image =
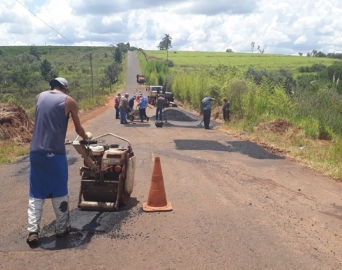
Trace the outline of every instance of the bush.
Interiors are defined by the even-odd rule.
[[[169,67],[174,67],[174,62],[171,60],[165,60],[165,65],[167,65]]]

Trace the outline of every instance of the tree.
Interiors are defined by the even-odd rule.
[[[120,65],[122,62],[122,57],[123,59],[122,51],[118,46],[115,50],[114,57],[115,62],[119,63]]]
[[[166,50],[167,52],[167,61],[168,59],[168,49],[171,48],[172,48],[172,38],[169,34],[165,34],[165,36],[159,44],[159,46],[156,46],[161,50]]]
[[[127,52],[129,48],[129,43],[125,44],[126,43],[118,43],[116,47],[120,49],[122,53],[127,53]]]
[[[299,52],[299,56],[302,56],[304,54],[301,52]]]
[[[251,49],[253,54],[254,50],[255,43],[254,40],[251,44]]]
[[[229,48],[225,50],[227,51],[225,52],[229,52],[229,53],[233,52],[233,50]]]
[[[30,48],[29,54],[30,54],[36,57],[37,59],[38,60],[39,60],[39,56],[40,57],[37,49],[35,45],[31,45]]]
[[[106,80],[108,80],[110,88],[110,92],[112,89],[111,87],[112,85],[114,83],[118,80],[119,75],[122,69],[121,65],[117,62],[114,62],[105,69],[105,76]]]
[[[264,52],[264,48],[262,49],[259,44],[257,47],[257,48],[262,55]]]
[[[21,88],[25,88],[27,84],[32,73],[31,70],[28,65],[24,64],[23,65],[17,66],[11,73],[12,81],[16,83]]]
[[[157,47],[160,49],[158,50],[165,50],[165,46],[163,41],[161,41]]]
[[[51,63],[47,60],[45,59],[40,65],[40,69],[42,77],[47,81],[49,81],[51,79],[50,75],[52,68]]]
[[[326,57],[326,55],[322,52],[320,51],[316,53],[315,56],[316,57]]]

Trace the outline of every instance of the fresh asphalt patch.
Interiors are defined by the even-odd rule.
[[[284,159],[283,157],[267,152],[266,150],[254,143],[249,141],[228,141],[226,145],[221,143],[217,141],[209,140],[194,140],[188,139],[190,140],[174,140],[177,150],[198,150],[196,151],[205,150],[217,151],[232,152],[236,152],[258,159]]]
[[[72,229],[70,233],[62,238],[57,238],[55,235],[55,221],[43,227],[39,239],[39,248],[50,250],[57,250],[73,248],[86,248],[86,246],[94,236],[104,236],[113,239],[127,239],[133,237],[130,235],[122,233],[121,227],[133,217],[142,214],[142,210],[135,208],[138,202],[135,198],[131,198],[129,204],[117,211],[111,212],[87,211],[83,211],[79,209],[70,210],[70,222],[72,226]]]

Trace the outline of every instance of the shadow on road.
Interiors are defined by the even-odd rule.
[[[40,244],[38,247],[48,250],[59,250],[73,248],[84,248],[91,240],[94,235],[106,235],[112,238],[126,238],[126,236],[121,233],[121,226],[131,215],[131,209],[135,207],[139,202],[136,198],[131,198],[128,204],[120,209],[119,211],[111,212],[83,211],[76,209],[70,211],[70,222],[73,230],[69,234],[62,238],[57,238],[55,235],[55,221],[49,224],[42,229],[41,235],[39,240]]]
[[[261,147],[256,144],[249,141],[228,141],[227,144],[229,145],[225,145],[217,141],[207,140],[174,140],[177,150],[205,150],[229,152],[238,152],[242,154],[247,155],[253,158],[260,159],[284,159],[283,157],[270,153]]]
[[[148,127],[151,125],[148,123],[143,123],[136,121],[138,122],[134,122],[129,124],[123,125],[126,129],[127,126],[127,128],[134,127]]]

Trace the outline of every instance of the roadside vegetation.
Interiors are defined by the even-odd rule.
[[[35,96],[42,91],[49,89],[49,81],[55,77],[65,77],[68,81],[70,94],[78,103],[81,113],[98,106],[104,104],[106,98],[121,90],[125,84],[126,66],[126,51],[136,49],[128,44],[120,43],[119,44],[106,47],[81,47],[51,46],[6,46],[0,47],[0,104],[16,105],[24,109],[33,121],[35,105]],[[0,137],[0,163],[7,163],[28,152],[28,146],[5,139]]]
[[[201,112],[201,101],[204,96],[215,97],[218,101],[217,107],[213,112],[214,117],[222,118],[220,107],[223,97],[228,97],[230,102],[231,122],[222,125],[221,129],[226,132],[236,134],[243,138],[252,140],[261,144],[266,144],[288,157],[294,158],[302,163],[319,170],[327,175],[342,180],[342,102],[342,86],[339,81],[342,76],[342,61],[337,59],[312,57],[290,56],[282,56],[259,54],[214,53],[194,52],[169,52],[167,61],[165,51],[146,51],[140,54],[139,58],[142,68],[150,78],[159,78],[158,83],[173,91],[176,98],[184,107]],[[269,127],[271,122],[275,125],[285,123],[281,132]],[[147,83],[157,83],[154,79]]]
[[[158,46],[159,51],[137,51],[142,71],[146,78],[148,84],[162,85],[173,92],[178,102],[186,108],[200,112],[202,98],[208,95],[218,99],[217,105],[213,112],[213,117],[221,119],[220,107],[223,97],[228,97],[231,104],[231,121],[221,126],[221,130],[270,147],[284,155],[295,159],[332,177],[342,179],[342,89],[342,60],[325,57],[311,57],[277,55],[203,52],[180,52],[170,51],[172,38],[166,34]],[[50,46],[0,47],[0,103],[19,105],[33,118],[34,110],[34,96],[47,89],[49,80],[57,76],[65,77],[70,83],[70,95],[77,100],[81,110],[87,110],[104,103],[104,99],[123,88],[125,75],[125,57],[127,50],[138,50],[120,42],[117,46],[103,47],[54,47]],[[27,147],[5,140],[0,141],[0,163],[6,163],[27,152]],[[284,123],[281,130],[273,128],[280,123]]]

